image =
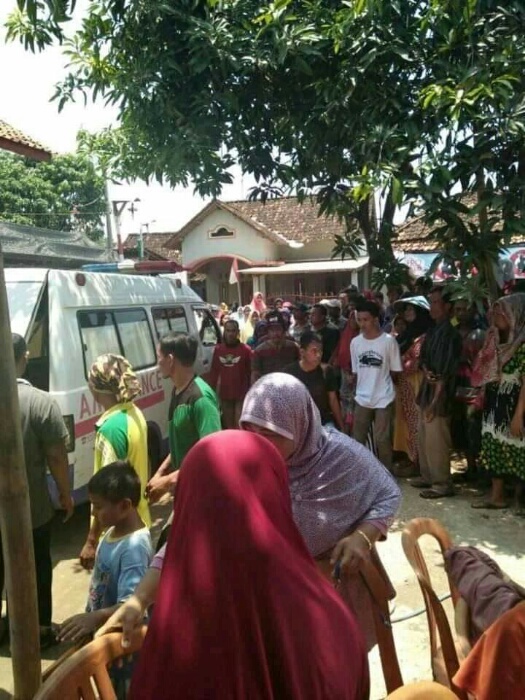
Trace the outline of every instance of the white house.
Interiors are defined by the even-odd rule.
[[[331,259],[335,234],[343,235],[344,227],[335,217],[318,217],[318,206],[311,201],[299,202],[294,196],[265,201],[244,201],[224,202],[216,199],[206,206],[165,244],[165,248],[180,249],[183,266],[193,273],[198,271],[206,277],[198,292],[210,303],[241,301],[244,305],[250,301],[255,291],[260,291],[269,299],[280,297],[292,301],[311,301],[334,294],[352,282],[362,288],[368,285],[367,258],[365,254],[357,260]]]

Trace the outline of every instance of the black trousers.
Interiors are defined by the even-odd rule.
[[[49,522],[37,528],[32,531],[36,573],[37,597],[38,604],[39,624],[43,627],[47,627],[51,626],[52,616],[52,562],[50,549],[51,539],[51,525],[52,521]],[[3,551],[0,545],[0,595],[4,588],[5,578]],[[0,614],[1,612],[1,599],[0,601]]]

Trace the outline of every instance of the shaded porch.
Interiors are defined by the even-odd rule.
[[[282,298],[288,301],[312,304],[326,297],[336,296],[342,288],[354,283],[360,289],[366,288],[369,282],[368,258],[364,257],[357,260],[335,260],[293,263],[285,263],[278,266],[248,268],[241,271],[241,277],[252,277],[254,281],[253,289],[262,291],[269,303],[276,298]]]
[[[236,260],[239,271],[254,263],[234,255],[226,256],[221,257],[203,258],[193,262],[188,265],[193,274],[198,273],[199,280],[197,284],[190,282],[193,289],[208,303],[219,304],[223,302],[229,305],[235,302],[245,306],[252,300],[254,288],[253,278],[239,274],[238,283],[230,284],[230,277],[234,260]]]

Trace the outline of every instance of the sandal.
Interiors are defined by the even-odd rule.
[[[424,490],[420,492],[419,496],[424,499],[428,499],[435,500],[448,497],[452,497],[456,494],[452,491],[442,493],[435,490],[431,488]]]
[[[509,507],[508,504],[496,504],[491,501],[487,500],[480,501],[471,503],[471,508],[476,509],[499,510],[507,509]]]

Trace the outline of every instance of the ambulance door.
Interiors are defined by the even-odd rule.
[[[204,377],[210,372],[213,354],[215,346],[221,342],[221,335],[220,330],[211,312],[203,305],[192,305],[193,314],[197,332],[200,340],[196,366],[197,373]]]

